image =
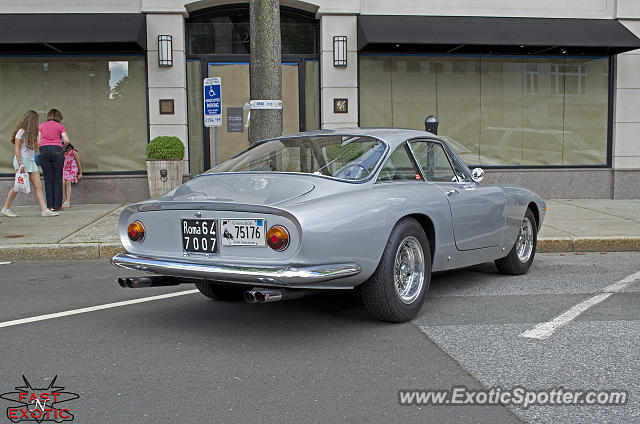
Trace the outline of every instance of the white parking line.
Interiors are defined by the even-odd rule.
[[[34,322],[46,320],[90,312],[113,308],[158,300],[174,297],[197,293],[197,288],[192,290],[189,290],[142,298],[140,298],[124,301],[111,303],[89,307],[71,310],[55,313],[19,319],[10,321],[0,322],[0,328],[14,326]]]
[[[593,306],[603,301],[613,294],[618,292],[624,289],[634,282],[640,279],[640,271],[639,271],[613,284],[604,288],[601,293],[597,294],[590,298],[574,306],[562,314],[550,321],[538,324],[533,328],[524,332],[518,336],[522,337],[543,340],[549,337],[559,328],[565,325],[574,319],[582,313]]]

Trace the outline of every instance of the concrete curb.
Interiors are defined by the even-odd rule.
[[[544,253],[575,252],[613,252],[640,251],[640,237],[634,236],[604,236],[600,237],[554,237],[542,238],[538,240],[537,248],[537,252]]]
[[[11,245],[0,245],[0,261],[46,260],[74,260],[105,259],[110,258],[116,254],[125,251],[120,243],[64,243],[60,244],[33,244]]]
[[[50,244],[34,244],[0,245],[0,261],[45,260],[70,260],[109,259],[118,253],[126,252],[120,242],[113,243],[72,243]],[[542,253],[591,252],[611,252],[640,251],[640,237],[626,236],[607,236],[603,237],[546,237],[538,240],[537,252]]]
[[[572,252],[574,240],[572,238],[562,237],[550,237],[548,238],[542,238],[538,239],[537,244],[537,253],[551,253]]]

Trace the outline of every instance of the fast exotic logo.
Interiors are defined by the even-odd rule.
[[[64,387],[55,385],[56,375],[47,388],[33,388],[23,374],[24,386],[15,387],[16,392],[11,392],[0,394],[0,398],[17,404],[7,408],[7,417],[12,423],[25,422],[35,422],[39,423],[52,421],[58,423],[66,421],[71,421],[75,418],[68,406],[64,405],[60,408],[60,404],[79,398],[79,394],[64,391]]]

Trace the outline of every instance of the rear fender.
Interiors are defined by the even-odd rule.
[[[310,263],[320,258],[328,263],[354,262],[359,264],[362,270],[359,276],[362,282],[372,275],[378,265],[384,251],[392,229],[400,219],[409,215],[425,215],[433,222],[435,236],[434,271],[442,263],[455,247],[448,203],[441,190],[427,182],[397,182],[375,184],[360,190],[337,194],[292,205],[287,207],[299,220],[304,232],[302,246],[297,259],[304,263]]]

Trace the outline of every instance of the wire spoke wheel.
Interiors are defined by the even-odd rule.
[[[368,280],[359,287],[364,306],[372,317],[387,322],[405,322],[414,318],[422,308],[430,282],[431,270],[431,247],[425,231],[419,222],[413,218],[407,217],[400,220],[391,231],[387,244],[382,254],[378,267]]]
[[[521,224],[515,245],[516,253],[518,258],[522,263],[526,263],[531,256],[533,249],[533,227],[531,222],[529,218],[525,216]]]
[[[425,267],[422,247],[418,239],[413,236],[407,236],[400,244],[396,252],[394,264],[394,286],[399,299],[403,304],[411,304],[420,295],[424,281],[424,271]]]

